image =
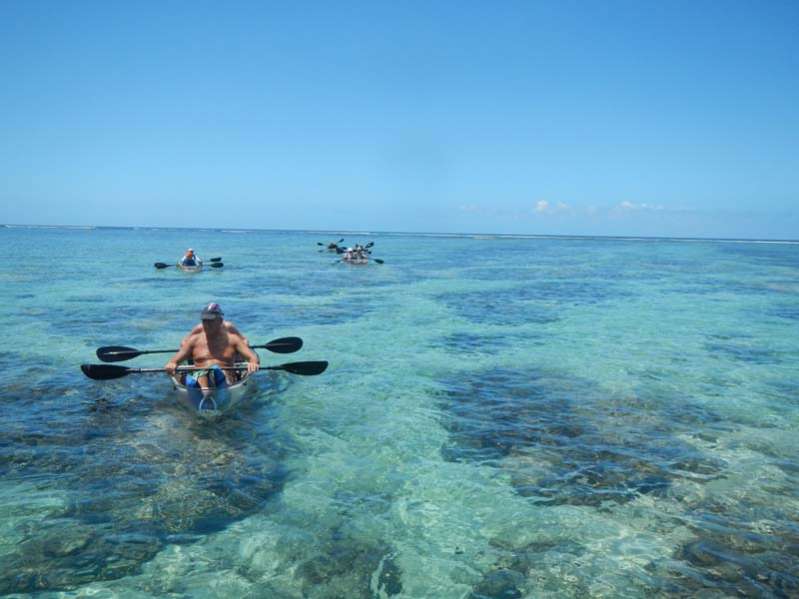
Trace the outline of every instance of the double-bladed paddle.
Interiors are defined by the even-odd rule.
[[[121,378],[131,374],[165,372],[165,368],[135,368],[106,364],[83,364],[80,369],[89,378],[96,380],[111,380]],[[328,361],[310,361],[289,363],[275,366],[261,366],[258,370],[280,370],[299,375],[318,375],[325,371],[328,365]],[[206,369],[196,367],[178,367],[175,372],[189,372]],[[247,370],[247,365],[228,367],[217,367],[223,370]]]
[[[370,260],[378,264],[384,264],[384,260],[371,257],[367,259]],[[335,261],[334,260],[333,264],[344,263],[348,263],[351,261],[344,259],[340,259]]]
[[[105,346],[97,349],[96,354],[99,359],[104,362],[115,362],[129,360],[145,354],[168,353],[174,354],[179,350],[140,350],[133,348],[122,346]],[[303,343],[302,339],[298,337],[288,337],[284,338],[279,338],[262,345],[255,345],[249,346],[253,349],[266,349],[274,353],[292,353],[297,351],[302,348]]]
[[[220,268],[224,266],[222,262],[221,263],[222,257],[214,257],[209,260],[211,268]],[[161,262],[154,263],[154,267],[158,269],[162,269],[167,268],[174,265]]]
[[[160,262],[157,262],[153,265],[158,269],[162,269],[170,267],[176,265],[172,265]],[[221,262],[211,262],[209,266],[212,268],[221,268],[225,265]]]

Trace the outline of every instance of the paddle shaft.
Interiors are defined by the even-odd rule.
[[[112,346],[97,349],[97,354],[100,359],[104,361],[122,361],[147,354],[170,353],[175,354],[178,350],[138,350],[134,348],[119,346]],[[292,353],[299,350],[302,346],[302,339],[295,337],[277,339],[262,345],[251,345],[251,349],[266,349],[274,353]]]
[[[364,265],[364,263],[358,261],[358,259],[352,260],[340,259],[333,262],[333,264],[342,263],[353,263],[357,265]],[[367,261],[371,261],[380,264],[384,264],[384,260],[375,258],[367,257]]]
[[[249,366],[245,363],[232,366],[223,366],[215,365],[211,367],[177,367],[175,371],[179,373],[213,369],[232,371],[247,370]],[[128,374],[139,373],[145,373],[166,372],[166,369],[162,368],[133,368],[125,367]],[[279,366],[259,366],[257,370],[282,370],[283,368]]]
[[[221,257],[217,257],[219,258],[214,258],[210,259],[210,267],[215,268],[220,268],[225,265],[221,262]],[[170,267],[174,265],[161,262],[154,263],[155,268],[160,269],[164,269]],[[201,262],[194,265],[195,266],[201,266],[202,264]]]
[[[82,364],[81,369],[86,376],[95,380],[111,380],[121,378],[131,374],[145,373],[168,372],[165,368],[132,368],[108,364]],[[280,370],[301,375],[313,375],[320,374],[325,371],[328,365],[328,361],[312,361],[304,362],[287,363],[274,366],[259,366],[257,370]],[[223,366],[213,365],[209,368],[217,368],[223,370],[249,370],[249,364],[239,364],[232,366]],[[210,367],[183,366],[176,368],[174,372],[186,373],[201,370],[206,370]]]

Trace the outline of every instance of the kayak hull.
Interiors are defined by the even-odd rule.
[[[215,419],[233,410],[238,405],[254,395],[256,391],[255,381],[251,373],[245,373],[242,379],[231,385],[220,388],[209,389],[204,391],[195,387],[188,387],[175,376],[171,377],[177,400],[184,408],[204,419]]]
[[[369,263],[368,257],[348,257],[344,256],[341,260],[346,263],[356,265],[365,265]]]
[[[198,260],[195,266],[190,266],[184,265],[179,262],[175,265],[178,269],[184,272],[200,272],[203,268],[203,264],[201,260]]]

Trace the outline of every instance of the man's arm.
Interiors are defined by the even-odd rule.
[[[202,324],[197,324],[183,339],[180,344],[180,348],[182,349],[188,345],[190,341],[193,336],[202,333]]]
[[[178,364],[192,355],[192,352],[194,344],[194,337],[190,335],[184,341],[186,342],[181,344],[181,347],[164,366],[165,370],[171,375],[174,375]]]
[[[224,325],[229,334],[235,335],[241,337],[244,343],[249,346],[249,341],[237,328],[231,321],[224,321]]]
[[[245,338],[239,335],[233,336],[234,342],[234,346],[238,353],[243,356],[248,360],[248,372],[254,372],[259,369],[260,364],[258,356],[249,346]]]

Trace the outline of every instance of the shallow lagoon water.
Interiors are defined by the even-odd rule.
[[[385,264],[356,267],[339,263],[316,244],[340,238],[340,233],[136,229],[3,228],[0,233],[4,259],[0,274],[6,349],[1,356],[4,416],[0,423],[0,595],[158,597],[168,596],[513,598],[518,597],[797,596],[799,590],[799,244],[739,242],[345,234],[345,243],[372,241]],[[175,347],[208,301],[217,301],[254,343],[297,334],[306,344],[296,355],[262,354],[263,363],[329,359],[329,371],[314,377],[260,373],[260,392],[250,404],[212,426],[177,407],[165,376],[134,375],[103,383],[86,380],[77,368],[101,345],[121,344],[150,350]],[[188,244],[204,257],[222,256],[226,267],[193,275],[152,268],[153,261],[172,262]],[[155,354],[128,362],[133,366],[161,366],[168,356]]]

